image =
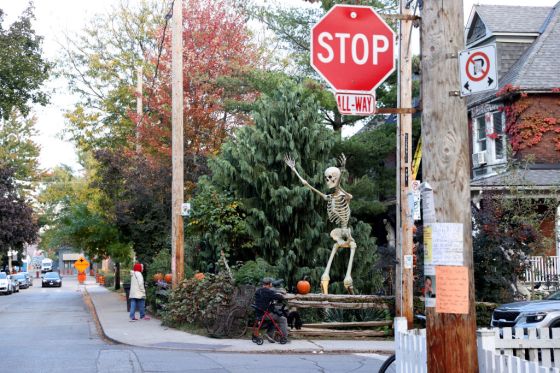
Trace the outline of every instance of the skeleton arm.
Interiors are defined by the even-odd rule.
[[[350,202],[352,200],[353,196],[349,193],[344,190],[339,186],[339,190],[343,193],[345,198],[347,202]]]
[[[297,171],[295,166],[295,162],[290,156],[286,155],[284,159],[285,162],[288,166],[296,175],[302,183],[306,187],[320,196],[325,200],[327,199],[327,196],[315,188],[310,185],[309,184],[306,180],[302,178],[300,174]]]

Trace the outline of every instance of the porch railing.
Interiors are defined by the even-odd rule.
[[[558,283],[560,279],[560,265],[558,256],[531,256],[529,258],[530,264],[525,273],[525,282],[530,283]]]

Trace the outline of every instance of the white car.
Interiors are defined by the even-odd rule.
[[[8,294],[12,294],[14,292],[13,283],[11,277],[4,272],[0,272],[0,293]]]

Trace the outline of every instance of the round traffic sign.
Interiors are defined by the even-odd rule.
[[[337,91],[356,93],[369,93],[379,86],[395,69],[394,46],[395,35],[393,31],[377,13],[369,6],[336,5],[311,29],[311,66]]]
[[[474,52],[468,59],[466,65],[466,72],[467,76],[470,80],[475,82],[483,80],[488,74],[490,70],[490,59],[485,53],[481,52]]]

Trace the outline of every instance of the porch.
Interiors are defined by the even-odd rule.
[[[552,287],[558,289],[560,284],[560,269],[559,256],[530,256],[529,258],[530,264],[525,272],[525,277],[524,281],[526,285],[532,285],[532,287],[538,284],[549,288]]]

